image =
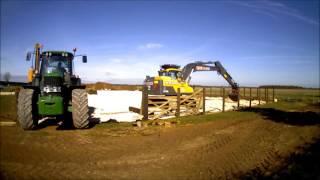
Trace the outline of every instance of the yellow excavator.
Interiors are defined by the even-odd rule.
[[[203,71],[217,71],[231,86],[232,90],[229,96],[231,100],[236,101],[239,99],[239,87],[219,61],[214,61],[216,62],[210,61],[206,62],[196,61],[196,62],[188,64],[181,69],[179,65],[171,64],[165,64],[160,66],[160,70],[158,72],[158,76],[153,77],[147,76],[144,82],[148,88],[148,93],[154,95],[163,95],[172,96],[177,95],[178,90],[180,87],[180,94],[191,94],[194,92],[193,88],[189,85],[190,79],[191,81],[191,76],[190,76],[192,72]]]

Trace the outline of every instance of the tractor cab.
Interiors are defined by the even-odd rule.
[[[50,51],[46,51],[41,54],[41,61],[42,59],[40,73],[44,76],[50,76],[63,77],[65,74],[72,75],[72,66],[73,54],[69,52]]]

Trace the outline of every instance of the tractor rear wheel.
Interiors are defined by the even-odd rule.
[[[37,97],[33,89],[21,89],[19,93],[18,100],[18,105],[17,107],[18,111],[17,116],[18,114],[18,120],[21,127],[25,130],[33,130],[38,124],[37,110],[36,99]]]
[[[84,129],[89,127],[89,115],[88,100],[86,91],[83,89],[76,89],[72,90],[72,113],[73,123],[74,127],[80,129]]]

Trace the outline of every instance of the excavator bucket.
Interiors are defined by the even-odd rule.
[[[231,100],[234,101],[238,101],[239,99],[239,90],[237,89],[232,89],[232,92],[228,95]]]

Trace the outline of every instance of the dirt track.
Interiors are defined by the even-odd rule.
[[[274,169],[283,165],[286,157],[293,153],[298,152],[297,148],[307,143],[311,143],[314,138],[320,136],[320,129],[318,119],[320,114],[310,113],[306,115],[301,113],[295,114],[280,114],[276,117],[272,117],[267,111],[254,113],[238,112],[244,119],[227,121],[223,119],[205,123],[186,125],[168,128],[158,128],[150,127],[140,130],[129,128],[115,133],[116,137],[112,136],[112,130],[97,126],[91,129],[80,131],[72,130],[58,131],[54,125],[32,132],[25,132],[17,127],[1,127],[1,140],[0,167],[2,178],[23,178],[28,179],[32,178],[49,179],[95,179],[99,178],[108,179],[206,179],[217,178],[226,179],[238,177],[254,169],[268,176]],[[300,119],[300,115],[306,119]]]

